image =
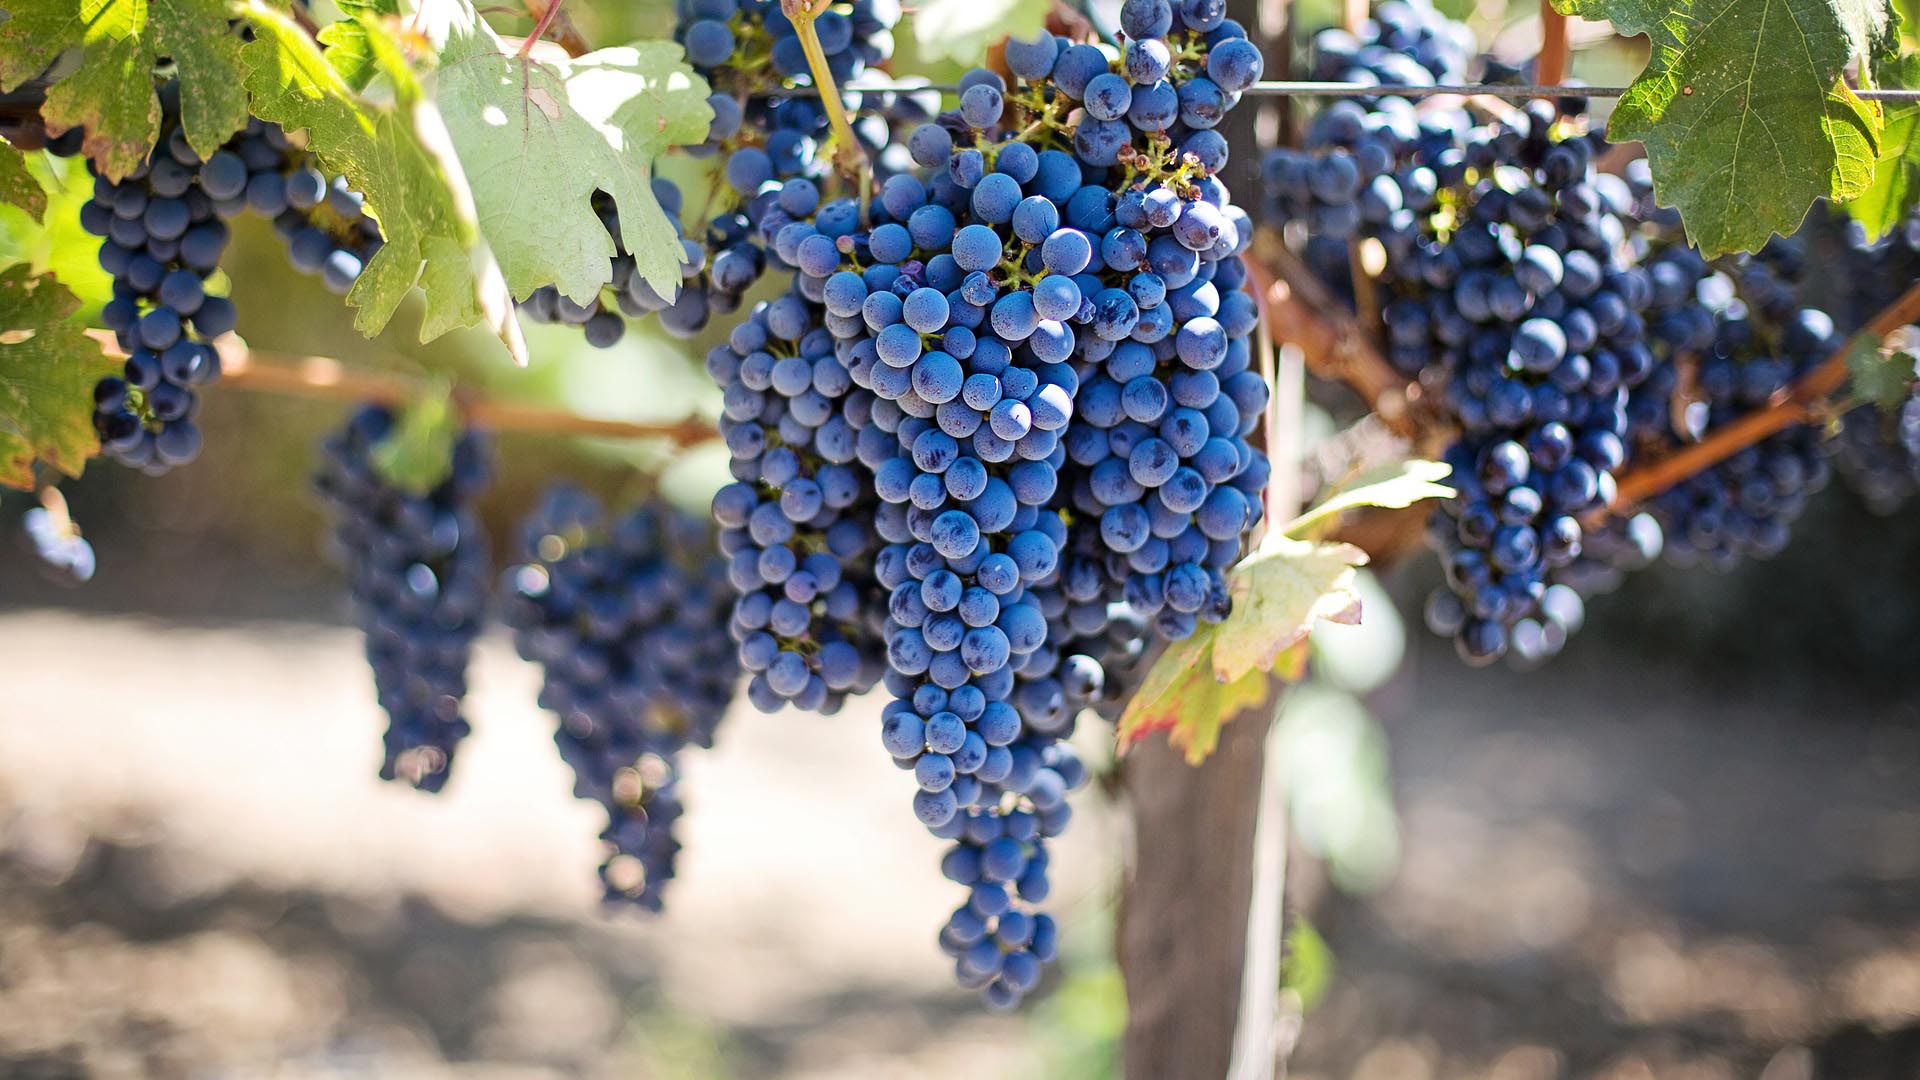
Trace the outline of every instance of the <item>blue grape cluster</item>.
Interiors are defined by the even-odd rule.
[[[311,154],[289,142],[281,129],[257,119],[203,162],[187,143],[178,121],[178,83],[169,81],[160,89],[164,120],[159,144],[147,162],[119,184],[96,174],[94,195],[80,210],[82,228],[102,239],[99,262],[113,277],[114,298],[102,308],[102,322],[130,355],[123,372],[96,384],[94,422],[107,453],[123,463],[157,475],[196,458],[203,442],[196,423],[199,389],[219,378],[220,358],[208,342],[235,326],[235,308],[227,297],[206,294],[205,280],[215,271],[230,237],[227,221],[249,210],[272,218],[296,268],[319,275],[330,290],[345,295],[383,240],[376,222],[363,211],[359,194],[314,168]],[[55,152],[72,152],[70,141],[48,145]]]
[[[795,29],[777,0],[676,0],[676,40],[683,42],[689,62],[704,71],[729,65],[743,71],[765,67],[783,85],[810,81],[809,63]],[[896,0],[854,0],[848,5],[821,13],[814,25],[830,72],[838,85],[844,85],[864,70],[882,63],[893,54],[892,31],[902,12]]]
[[[725,389],[724,432],[738,479],[714,500],[741,596],[734,619],[757,706],[831,692],[827,655],[846,679],[875,640],[884,646],[883,747],[916,781],[915,816],[952,845],[942,869],[970,892],[939,935],[963,983],[1006,1007],[1034,988],[1055,947],[1053,922],[1032,908],[1048,896],[1048,843],[1070,820],[1067,794],[1085,782],[1086,768],[1065,742],[1082,707],[1111,705],[1123,690],[1106,663],[1136,664],[1149,634],[1180,638],[1230,609],[1224,574],[1259,515],[1266,460],[1246,442],[1267,404],[1247,339],[1256,318],[1239,258],[1252,228],[1213,175],[1227,160],[1217,123],[1260,73],[1260,52],[1208,1],[1131,0],[1121,11],[1128,39],[1120,56],[1052,36],[1007,45],[1014,86],[981,69],[963,76],[959,103],[905,139],[917,171],[888,176],[864,223],[852,201],[821,201],[801,178],[784,182],[761,226],[772,258],[799,271],[788,294],[757,308],[707,363]],[[842,640],[818,640],[832,598],[808,607],[774,591],[796,574],[847,573],[848,551],[879,541],[870,579],[849,591],[856,606],[827,624]],[[859,483],[860,515],[832,519],[842,475]]]
[[[790,293],[757,306],[707,358],[707,370],[723,388],[722,434],[735,480],[715,494],[712,513],[721,526],[719,541],[737,597],[728,623],[743,667],[752,674],[746,693],[756,708],[772,712],[788,702],[811,711],[836,712],[847,693],[862,693],[879,681],[881,665],[873,565],[876,501],[865,461],[874,458],[873,396],[858,387],[813,305]],[[819,216],[857,221],[857,214],[826,208]]]
[[[220,191],[236,191],[250,209],[272,218],[275,230],[286,244],[290,264],[303,273],[317,275],[328,291],[345,297],[385,240],[377,222],[366,210],[363,196],[351,188],[343,176],[327,177],[310,153],[287,145],[278,128],[255,120],[234,143],[211,156],[203,169],[203,182]],[[235,181],[244,175],[244,185]]]
[[[1389,94],[1371,98],[1334,100],[1311,117],[1300,148],[1274,147],[1261,158],[1262,210],[1270,221],[1291,228],[1308,264],[1338,296],[1354,301],[1350,265],[1352,240],[1387,226],[1391,218],[1432,213],[1443,189],[1458,186],[1465,177],[1464,144],[1472,125],[1464,111],[1437,103],[1423,105]],[[1427,5],[1388,0],[1357,36],[1335,27],[1315,36],[1310,59],[1314,77],[1392,86],[1421,86],[1462,81],[1473,53],[1473,35],[1467,26],[1447,20]]]
[[[1341,251],[1321,272],[1350,278],[1346,245],[1361,239],[1380,245],[1385,265],[1375,281],[1392,365],[1438,390],[1463,435],[1446,454],[1458,494],[1433,517],[1429,534],[1447,572],[1447,586],[1427,604],[1428,623],[1454,641],[1469,662],[1486,663],[1508,652],[1516,630],[1531,643],[1545,626],[1565,623],[1541,607],[1554,574],[1579,558],[1583,540],[1580,517],[1610,502],[1614,475],[1626,462],[1627,398],[1655,366],[1640,313],[1649,300],[1647,279],[1623,255],[1631,196],[1626,184],[1592,169],[1593,142],[1565,124],[1556,105],[1542,100],[1499,122],[1472,125],[1463,113],[1429,109],[1414,129],[1375,118],[1407,115],[1390,108],[1372,117],[1336,105],[1315,122],[1325,148],[1303,162],[1308,188],[1323,204],[1355,206],[1326,237]],[[1347,161],[1338,194],[1360,193],[1342,204],[1331,185],[1311,182],[1338,161]]]
[[[1651,287],[1645,322],[1657,365],[1628,401],[1630,453],[1638,459],[1655,459],[1709,436],[1713,430],[1765,406],[1778,393],[1825,361],[1842,339],[1828,314],[1803,305],[1801,290],[1808,257],[1799,238],[1777,238],[1759,253],[1707,261],[1686,243],[1677,215],[1654,204],[1650,173],[1643,161],[1627,169],[1637,227],[1632,241]],[[1653,497],[1645,506],[1662,539],[1614,550],[1639,565],[1641,553],[1655,548],[1676,565],[1728,568],[1744,557],[1769,557],[1782,549],[1808,498],[1826,485],[1830,474],[1818,428],[1796,425]]]
[[[678,754],[688,745],[707,747],[733,696],[739,670],[734,644],[723,630],[732,600],[725,560],[714,553],[711,525],[663,504],[649,503],[610,521],[597,500],[564,486],[550,491],[522,527],[523,562],[506,572],[502,612],[521,655],[544,669],[539,704],[558,715],[555,743],[575,774],[574,795],[604,806],[610,821],[601,835],[609,850],[600,872],[607,900],[657,911],[678,850],[671,828],[682,809],[678,789]]]
[[[471,730],[461,714],[471,647],[484,622],[491,571],[487,538],[472,504],[490,475],[487,440],[469,431],[455,442],[449,474],[428,492],[407,491],[386,480],[375,464],[375,450],[392,435],[397,418],[384,406],[366,405],[325,441],[315,487],[332,516],[332,548],[348,576],[354,619],[365,634],[365,653],[374,674],[377,700],[389,716],[381,778],[405,780],[420,790],[438,792],[447,781],[457,745]]]
[[[1831,473],[1818,428],[1802,425],[1786,429],[1650,499],[1649,508],[1665,530],[1665,558],[1678,565],[1728,569],[1743,557],[1768,558],[1786,547],[1792,522],[1801,514],[1808,498],[1825,486]],[[1699,363],[1697,389],[1703,435],[1767,405],[1774,395],[1814,369],[1840,345],[1841,339],[1827,314],[1812,308],[1792,309],[1778,322],[1766,317],[1758,304],[1746,310],[1730,309],[1719,322],[1712,350]]]
[[[233,329],[236,311],[227,297],[208,295],[205,286],[228,242],[229,230],[222,217],[235,209],[205,186],[199,156],[189,147],[179,123],[177,81],[162,87],[163,121],[159,143],[147,162],[117,184],[96,173],[93,196],[82,207],[79,218],[85,231],[102,239],[98,261],[112,277],[113,298],[102,308],[101,320],[129,355],[122,374],[101,379],[94,389],[94,424],[106,452],[120,463],[157,475],[196,459],[203,444],[197,422],[199,389],[219,378],[220,359],[208,340]]]

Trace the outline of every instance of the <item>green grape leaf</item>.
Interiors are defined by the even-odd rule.
[[[72,317],[81,302],[52,276],[34,274],[21,264],[0,272],[0,353],[0,484],[29,490],[34,486],[33,465],[37,461],[70,477],[79,477],[87,459],[99,453],[99,441],[93,426],[93,385],[102,377],[120,370],[121,363],[104,355],[101,348]]]
[[[1608,135],[1616,141],[1642,141],[1646,146],[1659,203],[1679,210],[1690,240],[1708,256],[1760,248],[1773,233],[1793,233],[1818,198],[1851,199],[1870,185],[1882,122],[1880,110],[1858,98],[1841,79],[1850,60],[1871,55],[1885,44],[1891,22],[1885,0],[1674,0],[1663,6],[1647,0],[1563,0],[1558,9],[1587,17],[1613,18],[1622,30],[1648,33],[1652,39],[1651,59],[1613,112]]]
[[[588,303],[609,280],[616,246],[590,201],[596,188],[609,194],[617,209],[622,245],[634,257],[636,271],[658,295],[672,298],[682,283],[680,234],[650,189],[653,161],[670,147],[703,141],[713,117],[707,84],[687,65],[680,45],[662,40],[598,50],[576,59],[548,61],[514,55],[465,3],[454,5],[437,77],[436,100],[473,192],[478,222],[514,296],[523,297],[549,282],[575,301]]]
[[[1335,956],[1327,942],[1304,917],[1296,915],[1286,934],[1282,972],[1282,986],[1299,997],[1301,1012],[1310,1012],[1325,998],[1335,975]]]
[[[1271,672],[1284,652],[1305,640],[1313,625],[1322,619],[1356,625],[1360,619],[1360,596],[1357,586],[1357,568],[1368,561],[1365,552],[1349,544],[1298,540],[1272,532],[1257,550],[1233,568],[1228,579],[1234,607],[1227,619],[1213,628],[1212,673],[1221,682],[1235,682],[1251,673]]]
[[[1846,360],[1853,395],[1872,403],[1884,413],[1893,413],[1906,401],[1916,379],[1915,357],[1912,352],[1897,348],[1887,348],[1887,342],[1863,331],[1849,343]]]
[[[1562,15],[1571,15],[1595,21],[1609,21],[1620,34],[1631,36],[1649,34],[1674,7],[1670,0],[1552,0],[1553,8]]]
[[[1182,750],[1189,764],[1199,765],[1217,747],[1220,729],[1243,712],[1259,706],[1267,694],[1267,673],[1259,670],[1227,683],[1214,679],[1212,655],[1217,627],[1204,627],[1193,635],[1170,645],[1154,664],[1124,710],[1118,724],[1118,748],[1123,752],[1151,733],[1165,732],[1172,747]]]
[[[1347,510],[1365,507],[1403,509],[1426,499],[1451,497],[1456,491],[1441,482],[1451,474],[1451,467],[1441,462],[1411,459],[1387,464],[1354,477],[1323,502],[1286,525],[1282,532],[1289,536],[1300,536]]]
[[[381,103],[361,98],[296,23],[260,0],[247,0],[243,9],[257,32],[243,52],[249,69],[246,82],[256,114],[291,131],[305,128],[309,146],[326,169],[344,175],[379,221],[385,240],[347,296],[358,329],[370,336],[381,331],[416,284],[424,288],[427,300],[421,339],[485,320],[519,362],[526,353],[504,281],[475,234],[468,199],[444,133],[399,45],[377,18],[360,22],[362,37],[390,101]]]
[[[9,20],[0,24],[0,89],[10,90],[39,75],[67,49],[83,49],[82,61],[49,89],[41,114],[52,135],[77,126],[87,130],[82,149],[109,178],[121,179],[145,160],[158,137],[162,113],[152,78],[157,60],[170,59],[178,71],[182,125],[189,144],[204,158],[244,126],[247,118],[240,36],[230,24],[225,0],[8,0]]]
[[[1920,105],[1904,104],[1888,108],[1871,185],[1857,197],[1845,204],[1846,212],[1861,224],[1870,239],[1878,240],[1903,222],[1920,194]],[[1897,88],[1920,88],[1920,55],[1910,55],[1875,72],[1881,85]]]
[[[1007,36],[1031,40],[1044,26],[1049,5],[1028,0],[927,0],[915,8],[910,20],[919,54],[924,61],[949,60],[965,64],[976,64],[992,42]]]
[[[396,487],[419,494],[428,493],[451,474],[454,448],[461,425],[461,418],[452,401],[449,386],[439,384],[404,408],[390,434],[372,448],[371,459],[377,472]]]
[[[43,222],[48,198],[45,190],[29,170],[25,156],[21,151],[5,141],[0,139],[0,203],[22,208],[35,222]]]
[[[96,306],[112,299],[111,278],[97,260],[101,239],[86,233],[79,220],[79,209],[93,196],[94,178],[83,160],[36,153],[24,156],[25,169],[44,194],[46,210],[36,222],[25,207],[0,206],[0,267],[24,262],[37,274],[51,274],[88,306]]]

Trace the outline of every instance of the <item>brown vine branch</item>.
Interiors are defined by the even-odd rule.
[[[1849,356],[1855,347],[1856,337],[1843,344],[1814,370],[1780,393],[1765,407],[1717,429],[1700,442],[1622,475],[1611,508],[1616,514],[1662,492],[1778,432],[1816,418],[1847,377]],[[1916,283],[1869,322],[1859,335],[1878,339],[1920,319],[1920,283]]]
[[[1542,43],[1536,66],[1535,81],[1544,84],[1557,84],[1563,82],[1569,66],[1568,18],[1557,11],[1550,0],[1540,0],[1540,12],[1542,23]]]
[[[331,357],[279,353],[252,349],[231,334],[214,342],[221,359],[222,375],[217,385],[224,389],[316,399],[403,405],[430,392],[426,382],[402,375],[357,370]],[[680,447],[711,440],[716,436],[712,424],[696,417],[660,424],[585,417],[560,408],[514,403],[459,392],[455,397],[469,423],[496,432],[538,433],[628,439],[665,439]],[[109,356],[125,357],[110,331],[88,330]]]
[[[1308,370],[1318,377],[1348,384],[1394,433],[1411,438],[1418,434],[1409,407],[1410,396],[1418,390],[1390,366],[1343,304],[1269,231],[1261,231],[1250,254],[1270,283],[1262,300],[1278,338],[1301,348]]]

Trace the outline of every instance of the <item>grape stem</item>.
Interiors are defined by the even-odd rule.
[[[592,50],[592,46],[567,16],[555,14],[564,0],[523,0],[523,8],[537,23],[536,29],[529,37],[529,41],[539,38],[546,28],[550,26],[555,35],[555,40],[570,56],[578,57]]]
[[[1536,62],[1535,81],[1544,84],[1557,84],[1563,82],[1568,72],[1569,60],[1568,19],[1554,8],[1552,0],[1540,0],[1540,12],[1542,23],[1542,46]]]
[[[251,349],[235,335],[226,335],[213,343],[221,358],[222,374],[217,386],[238,391],[317,399],[404,405],[433,392],[430,382],[389,373],[355,370],[331,357],[286,354]],[[667,439],[677,446],[688,446],[712,440],[716,433],[711,423],[696,416],[665,423],[644,423],[581,416],[563,409],[501,401],[462,392],[456,398],[466,418],[476,426],[499,432],[539,433],[625,439]],[[125,357],[109,331],[88,330],[108,356]]]
[[[832,0],[781,0],[782,11],[793,24],[804,53],[832,132],[836,168],[847,178],[857,178],[866,167],[865,154],[853,134],[841,96],[818,37],[815,21],[829,6]]]
[[[526,60],[536,43],[542,40],[559,16],[565,0],[550,0],[539,14],[537,21],[518,51],[519,59]]]
[[[1813,421],[1828,409],[1832,395],[1847,381],[1848,359],[1862,341],[1875,342],[1920,319],[1920,283],[1916,283],[1876,316],[1853,338],[1842,344],[1827,359],[1792,386],[1782,390],[1765,406],[1715,430],[1700,442],[1621,475],[1610,509],[1619,514],[1789,427]]]

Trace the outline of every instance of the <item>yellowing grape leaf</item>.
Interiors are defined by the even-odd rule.
[[[1272,533],[1258,550],[1235,566],[1228,577],[1234,608],[1226,620],[1213,628],[1212,671],[1221,682],[1232,682],[1250,674],[1271,671],[1283,653],[1305,639],[1314,623],[1322,619],[1349,624],[1360,622],[1360,598],[1356,584],[1356,569],[1367,562],[1367,553],[1352,545],[1298,540]]]
[[[1244,711],[1259,706],[1266,697],[1267,672],[1253,672],[1231,682],[1215,681],[1211,656],[1217,627],[1204,627],[1190,637],[1171,644],[1157,660],[1129,702],[1118,723],[1118,748],[1122,753],[1148,734],[1165,731],[1170,745],[1182,751],[1190,764],[1198,765],[1216,749],[1221,728]]]
[[[439,59],[435,98],[473,193],[478,222],[514,296],[523,297],[549,282],[578,302],[589,302],[610,279],[614,243],[589,201],[596,188],[611,196],[617,208],[622,242],[645,281],[661,296],[673,297],[682,282],[679,232],[650,189],[653,161],[671,146],[700,143],[712,121],[708,86],[685,62],[682,46],[666,40],[598,50],[576,59],[547,61],[515,55],[465,2],[448,5],[447,37]]]
[[[1594,18],[1611,18],[1626,32],[1647,32],[1652,40],[1651,59],[1612,114],[1609,137],[1646,144],[1659,204],[1678,208],[1689,239],[1707,255],[1759,249],[1774,233],[1793,233],[1817,198],[1852,199],[1872,182],[1882,121],[1880,110],[1857,97],[1841,79],[1848,62],[1886,47],[1891,21],[1885,0],[1627,0],[1554,0],[1559,11]]]
[[[35,460],[70,477],[79,477],[87,459],[99,453],[99,442],[93,426],[93,386],[101,377],[118,371],[120,364],[104,355],[101,348],[72,317],[80,301],[52,276],[36,276],[23,264],[0,272],[0,485],[31,490]]]
[[[94,182],[84,160],[36,153],[24,155],[25,169],[44,196],[45,211],[36,222],[25,207],[0,205],[0,267],[24,262],[37,274],[50,274],[82,300],[83,309],[112,299],[111,278],[98,262],[99,238],[86,233],[80,222],[79,208],[92,197]]]
[[[11,90],[43,73],[66,49],[79,48],[84,54],[79,64],[49,89],[41,113],[52,135],[76,126],[85,127],[84,151],[106,175],[117,180],[137,168],[156,143],[162,114],[152,78],[157,60],[172,60],[179,77],[182,124],[189,144],[205,158],[243,127],[247,118],[240,40],[223,0],[7,0],[8,21],[0,24],[0,89]]]
[[[47,203],[47,193],[29,170],[22,151],[0,139],[0,202],[21,208],[36,222],[43,221]]]
[[[1346,510],[1367,507],[1402,509],[1429,498],[1449,498],[1456,492],[1442,483],[1451,473],[1451,467],[1442,462],[1412,459],[1391,463],[1354,477],[1342,485],[1322,503],[1298,517],[1280,531],[1289,536],[1299,537]]]
[[[525,360],[525,347],[504,281],[478,238],[458,176],[447,172],[448,154],[435,152],[445,134],[404,54],[383,23],[372,17],[360,25],[370,62],[377,65],[386,101],[361,98],[295,22],[259,0],[248,0],[243,7],[257,34],[244,50],[255,114],[291,130],[306,129],[309,146],[327,169],[344,175],[379,221],[386,240],[348,294],[358,329],[370,335],[382,330],[415,284],[427,293],[422,339],[485,320],[517,360]]]

